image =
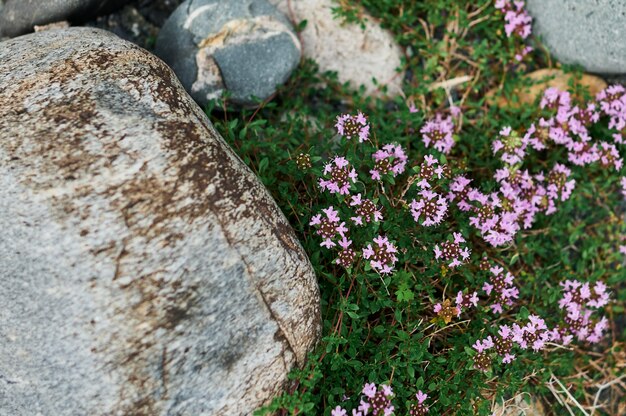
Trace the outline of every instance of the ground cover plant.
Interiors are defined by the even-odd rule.
[[[317,415],[499,415],[495,405],[512,406],[517,396],[542,401],[547,414],[625,414],[626,322],[626,253],[624,141],[626,122],[626,89],[613,85],[595,96],[574,82],[581,73],[575,68],[564,68],[574,75],[568,91],[544,88],[533,104],[518,106],[516,89],[531,82],[523,75],[533,70],[558,65],[531,33],[531,21],[521,2],[437,0],[421,2],[375,1],[340,1],[337,18],[360,22],[362,6],[380,20],[406,50],[404,95],[394,99],[364,97],[337,83],[333,74],[318,74],[314,62],[305,62],[275,98],[254,111],[230,112],[225,101],[215,102],[207,110],[217,128],[268,187],[298,233],[316,271],[322,295],[323,338],[303,369],[294,370],[286,393],[258,413]],[[490,90],[510,103],[500,107],[487,98]]]

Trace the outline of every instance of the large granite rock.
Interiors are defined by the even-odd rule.
[[[74,22],[82,22],[92,17],[107,13],[130,0],[6,0],[3,7],[0,1],[0,36],[13,37],[32,32],[35,25],[43,25],[55,22],[67,20]]]
[[[177,8],[162,28],[157,39],[155,53],[170,65],[192,97],[202,105],[228,91],[232,102],[241,105],[253,105],[270,97],[279,85],[284,83],[300,62],[300,45],[288,19],[266,0],[238,0],[234,1],[212,0],[187,0]]]
[[[580,64],[588,71],[604,74],[626,74],[626,44],[621,41],[626,35],[626,0],[526,0],[526,7],[534,19],[533,30],[536,34],[540,35],[552,53],[562,62],[570,64]]]
[[[224,142],[166,65],[148,52],[98,29],[75,28],[28,35],[0,43],[0,306],[0,415],[247,415],[281,389],[290,368],[304,362],[307,351],[315,344],[320,327],[319,295],[311,265],[283,215],[259,181]]]
[[[316,61],[321,71],[337,71],[339,82],[350,82],[354,87],[365,86],[367,95],[381,95],[381,86],[387,86],[387,95],[394,96],[402,92],[403,73],[397,71],[402,65],[403,52],[391,33],[381,28],[376,20],[365,11],[361,13],[366,19],[365,30],[358,24],[348,24],[334,18],[332,9],[339,6],[331,0],[268,0],[288,16],[297,24],[304,20],[308,21],[305,28],[299,35],[302,42],[303,55]]]

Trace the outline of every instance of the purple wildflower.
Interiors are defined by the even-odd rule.
[[[370,170],[371,178],[374,180],[381,180],[381,176],[391,171],[394,177],[404,172],[408,157],[400,145],[391,144],[387,144],[373,154],[372,156],[375,162],[374,169]]]
[[[419,197],[410,203],[410,210],[414,221],[424,226],[432,226],[441,223],[447,211],[448,207],[446,199],[437,193],[426,189],[419,192]]]
[[[428,121],[426,123],[421,129],[422,137],[424,143],[426,147],[432,146],[436,149],[445,154],[449,153],[454,144],[453,134],[454,126],[451,117],[443,119],[441,114],[437,114],[435,118]]]
[[[338,215],[338,211],[334,210],[333,205],[325,209],[321,209],[325,216],[318,214],[312,217],[309,226],[317,226],[317,234],[321,236],[324,239],[320,245],[329,249],[337,245],[332,240],[338,236],[344,238],[348,230],[345,226],[345,222],[342,223]]]
[[[396,257],[397,249],[395,245],[389,241],[387,237],[379,235],[379,236],[373,239],[374,246],[370,242],[363,251],[363,258],[370,260],[370,266],[376,271],[381,274],[387,274],[391,273],[398,258]]]
[[[329,179],[320,178],[319,181],[320,187],[324,190],[328,190],[331,194],[338,193],[342,195],[347,195],[349,192],[350,182],[355,183],[357,180],[357,174],[355,169],[351,167],[346,158],[337,156],[331,162],[326,164],[324,170],[324,175]]]
[[[454,232],[452,241],[448,240],[434,246],[435,258],[451,262],[447,265],[452,268],[459,266],[470,258],[470,251],[468,247],[461,248],[461,243],[465,243],[465,240],[461,234]]]
[[[338,133],[347,139],[351,139],[353,137],[358,137],[359,142],[369,141],[370,128],[366,118],[362,112],[358,111],[356,116],[345,114],[337,116],[337,122],[335,125]]]

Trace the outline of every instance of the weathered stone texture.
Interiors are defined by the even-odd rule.
[[[75,28],[23,36],[0,44],[0,306],[0,414],[91,415],[246,415],[280,389],[291,366],[302,363],[319,334],[319,296],[312,268],[287,222],[265,189],[219,136],[200,109],[191,101],[167,66],[142,49],[97,29]]]
[[[344,22],[333,15],[332,9],[339,6],[333,0],[268,0],[293,20],[294,25],[307,20],[304,30],[298,34],[302,42],[303,55],[316,61],[321,71],[336,71],[339,81],[343,83],[348,82],[357,88],[364,84],[367,94],[382,95],[379,87],[386,85],[388,96],[395,96],[402,93],[403,73],[397,71],[402,65],[402,50],[390,32],[381,28],[376,19],[362,11],[366,21],[364,29],[358,24]]]
[[[564,63],[581,65],[587,71],[605,74],[626,74],[626,45],[621,40],[626,34],[626,0],[527,0],[526,6],[533,19],[533,31],[543,39],[546,45],[557,58]]]

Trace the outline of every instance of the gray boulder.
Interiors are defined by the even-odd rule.
[[[262,100],[267,99],[276,91],[276,87],[284,83],[300,62],[300,44],[288,19],[266,0],[240,0],[234,1],[212,0],[187,0],[177,8],[162,28],[157,39],[155,53],[170,65],[187,90],[198,103],[204,105],[212,99],[220,97],[225,90],[229,92],[233,103],[243,105],[253,105],[258,102],[252,97]]]
[[[320,328],[319,293],[311,266],[287,221],[260,182],[226,144],[164,63],[144,50],[98,29],[74,28],[28,35],[0,43],[0,306],[0,415],[248,415],[282,389],[291,367],[303,363],[308,350],[316,343]]]
[[[626,35],[626,0],[526,0],[526,7],[534,19],[533,29],[536,34],[540,35],[552,53],[561,61],[568,64],[579,64],[588,71],[603,74],[626,74],[626,44],[621,41]]]
[[[32,32],[35,25],[44,25],[55,22],[67,20],[71,22],[82,22],[92,17],[107,13],[130,1],[127,0],[11,0],[5,0],[4,5],[0,4],[0,36],[13,37]]]

